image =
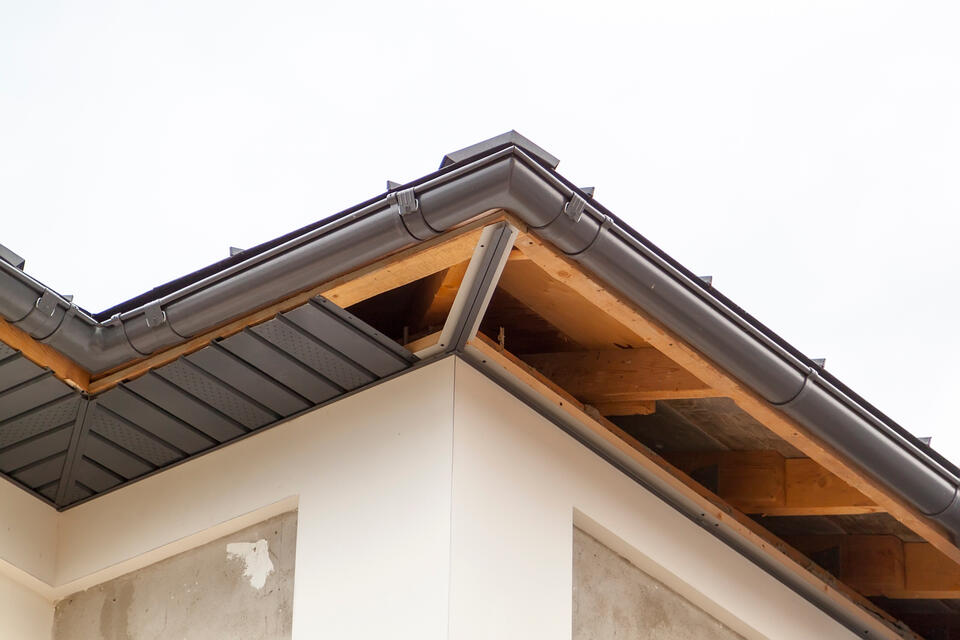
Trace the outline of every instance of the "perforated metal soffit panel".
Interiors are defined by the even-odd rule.
[[[94,397],[85,396],[0,342],[0,472],[59,508],[69,506],[241,437],[410,367],[417,360],[411,353],[325,299],[317,297],[306,304],[222,340]]]

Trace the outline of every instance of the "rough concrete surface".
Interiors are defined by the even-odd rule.
[[[583,531],[574,528],[573,578],[573,640],[604,640],[614,638],[628,640],[744,640],[741,636],[681,596],[651,577]]]
[[[155,564],[67,597],[56,604],[53,640],[145,640],[164,639],[205,640],[218,639],[243,640],[270,640],[291,638],[291,631],[297,520],[297,512],[289,512]]]

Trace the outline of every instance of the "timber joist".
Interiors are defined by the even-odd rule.
[[[771,516],[822,516],[878,513],[883,511],[873,501],[814,461],[806,458],[789,459],[774,451],[732,451],[664,454],[673,464],[708,487],[733,506],[744,513]]]
[[[865,596],[880,596],[896,599],[960,599],[960,568],[927,542],[906,542],[894,535],[844,535],[792,536],[787,539],[792,545]]]

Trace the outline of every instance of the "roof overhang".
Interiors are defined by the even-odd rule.
[[[0,424],[33,419],[46,411],[67,411],[63,429],[47,435],[64,454],[66,474],[42,485],[17,478],[60,508],[92,496],[77,495],[73,483],[82,463],[75,453],[81,438],[110,441],[110,433],[141,433],[142,420],[167,422],[194,431],[212,415],[169,389],[172,378],[225,414],[236,412],[217,435],[206,433],[209,449],[415,365],[419,358],[340,308],[470,258],[475,287],[461,300],[448,334],[420,354],[420,361],[457,353],[653,489],[702,524],[861,631],[866,619],[823,597],[823,582],[782,567],[798,563],[795,557],[769,562],[771,550],[749,525],[711,507],[688,488],[678,485],[609,438],[612,428],[476,335],[478,318],[511,245],[627,325],[635,326],[651,344],[679,363],[696,367],[698,376],[777,428],[784,439],[799,438],[803,452],[859,481],[864,493],[895,510],[944,554],[960,562],[954,539],[960,532],[959,471],[632,229],[554,171],[556,160],[515,133],[447,156],[440,170],[288,236],[245,252],[115,309],[111,316],[100,321],[14,266],[0,259],[0,339],[19,350],[0,362],[0,385],[7,409],[0,410]],[[281,408],[256,395],[284,374],[281,364],[314,357],[314,369],[336,392],[322,398],[300,394]],[[256,373],[277,372],[257,391],[252,381],[227,380],[256,361]],[[493,229],[514,228],[509,244],[493,254],[487,244]],[[400,279],[392,279],[399,261],[423,262]],[[148,404],[132,409],[127,393],[133,388]],[[219,382],[227,389],[249,388],[241,395],[209,390]],[[355,369],[351,382],[336,381],[346,367]],[[193,411],[202,412],[195,425],[183,417]],[[180,446],[180,455],[171,464],[192,454]],[[239,422],[244,427],[231,434],[228,427]],[[124,483],[121,475],[103,491]]]

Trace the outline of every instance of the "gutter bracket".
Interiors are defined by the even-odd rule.
[[[167,317],[165,312],[157,302],[148,306],[144,310],[144,316],[146,324],[149,328],[155,328],[167,322]]]
[[[410,188],[396,193],[396,197],[400,216],[404,218],[408,217],[410,214],[415,213],[419,210],[419,203],[415,196],[414,189]]]
[[[37,300],[35,304],[36,309],[43,314],[51,317],[56,313],[57,307],[57,295],[47,288],[42,295]]]
[[[570,200],[564,205],[563,213],[575,223],[579,222],[583,214],[586,204],[585,199],[578,194],[574,193]]]
[[[416,197],[413,187],[404,190],[395,192],[394,196],[402,224],[411,235],[418,240],[425,240],[437,234],[436,230],[431,228],[422,214],[419,201]]]

